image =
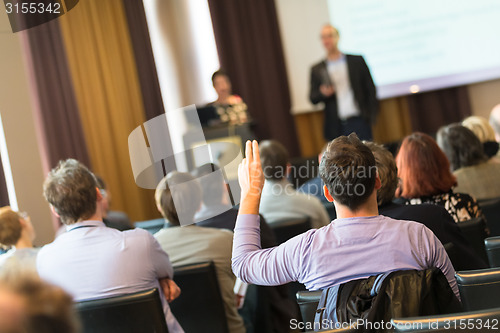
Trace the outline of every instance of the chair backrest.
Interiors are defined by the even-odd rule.
[[[465,311],[473,311],[500,307],[500,268],[490,268],[488,269],[474,270],[457,272],[455,275],[459,289],[463,306]]]
[[[449,315],[444,315],[424,317],[416,317],[400,319],[392,319],[391,322],[395,332],[456,332],[460,331],[481,332],[490,332],[493,330],[497,330],[500,326],[499,322],[500,318],[500,308],[496,308],[480,311],[466,312]]]
[[[276,237],[277,243],[280,244],[290,239],[311,229],[311,223],[309,217],[299,217],[301,218],[289,219],[285,219],[273,222],[268,225],[273,229],[273,230]]]
[[[296,296],[297,302],[299,306],[303,323],[314,323],[315,319],[315,315],[322,292],[321,290],[319,291],[297,291]]]
[[[485,246],[488,257],[488,259],[490,267],[500,267],[500,237],[498,236],[496,237],[490,237],[486,239],[485,240]]]
[[[157,289],[153,289],[147,291],[107,298],[79,302],[75,304],[76,309],[81,321],[83,333],[107,333],[111,332],[130,333],[142,332],[147,333],[164,333],[168,331],[160,297]]]
[[[214,332],[227,333],[228,329],[225,311],[220,289],[216,274],[216,269],[213,262],[204,262],[174,267],[174,280],[181,290],[181,295],[169,305],[174,315],[186,333],[209,332]]]
[[[500,236],[500,198],[492,198],[494,199],[482,200],[478,201],[480,207],[483,213],[486,218],[486,222],[490,230],[490,236]]]
[[[487,263],[488,260],[484,244],[484,241],[487,236],[485,231],[486,227],[486,223],[483,217],[476,218],[466,221],[457,223],[464,236],[476,253]]]
[[[458,252],[454,243],[449,242],[449,243],[442,244],[447,254],[450,259],[451,262],[455,265],[460,262],[461,258],[460,254]]]
[[[136,228],[140,228],[145,229],[152,234],[154,234],[163,228],[163,227],[165,223],[165,219],[161,218],[157,219],[150,220],[137,222],[134,223],[134,224]]]

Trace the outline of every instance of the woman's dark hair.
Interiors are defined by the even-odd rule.
[[[470,130],[460,124],[452,124],[441,128],[440,128],[437,134],[437,143],[444,152],[450,162],[451,170],[454,171],[464,167],[476,165],[487,160],[483,147],[478,137]]]
[[[226,76],[224,77],[229,78],[228,74],[222,69],[220,69],[216,71],[212,74],[211,81],[212,79],[212,84],[216,83],[215,82],[216,77],[219,76]]]

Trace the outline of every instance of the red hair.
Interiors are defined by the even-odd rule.
[[[397,195],[407,198],[415,198],[434,195],[447,192],[456,184],[456,177],[451,173],[448,159],[432,137],[423,133],[417,132],[406,137],[403,141],[396,159],[398,171],[398,176],[401,181],[400,187],[397,192]]]

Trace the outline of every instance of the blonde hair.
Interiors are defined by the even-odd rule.
[[[471,116],[462,121],[462,125],[472,131],[479,139],[482,144],[489,141],[495,141],[495,132],[493,128],[487,119],[483,117],[477,116]]]
[[[9,247],[15,245],[21,237],[22,230],[22,226],[19,220],[21,218],[18,213],[13,211],[8,205],[4,207],[0,208],[0,246]]]

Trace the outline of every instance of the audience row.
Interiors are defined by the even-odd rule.
[[[302,282],[310,290],[324,289],[357,279],[397,270],[439,268],[446,277],[453,294],[460,298],[454,276],[455,270],[487,268],[487,264],[474,252],[461,233],[457,224],[483,215],[477,201],[500,196],[500,163],[494,129],[483,119],[471,116],[462,123],[445,126],[438,131],[436,140],[424,133],[413,133],[404,139],[395,158],[386,148],[373,142],[361,142],[355,134],[338,138],[329,143],[320,154],[319,175],[296,191],[287,179],[291,167],[286,149],[277,141],[247,142],[246,157],[239,168],[239,180],[242,191],[239,211],[232,207],[223,177],[212,177],[220,171],[214,163],[201,166],[191,174],[174,171],[161,180],[155,192],[155,204],[165,220],[165,227],[153,236],[143,229],[134,229],[125,216],[109,211],[110,194],[103,181],[76,160],[61,161],[46,177],[43,192],[53,212],[65,226],[54,241],[40,249],[33,249],[34,229],[27,214],[15,212],[8,207],[0,208],[0,245],[12,248],[0,257],[0,273],[8,278],[18,274],[37,275],[51,285],[61,287],[75,302],[131,293],[152,288],[159,288],[169,332],[184,332],[168,306],[180,292],[174,281],[173,267],[203,261],[214,261],[229,332],[247,332],[250,325],[241,316],[242,299],[233,291],[237,278],[247,283],[273,287],[266,290],[275,318],[274,331],[286,331],[294,313],[290,310],[290,299],[281,285],[294,281]],[[308,215],[313,229],[277,246],[272,229],[274,222]],[[441,244],[452,243],[467,265],[454,268]],[[326,207],[333,204],[338,218],[330,222]]]

